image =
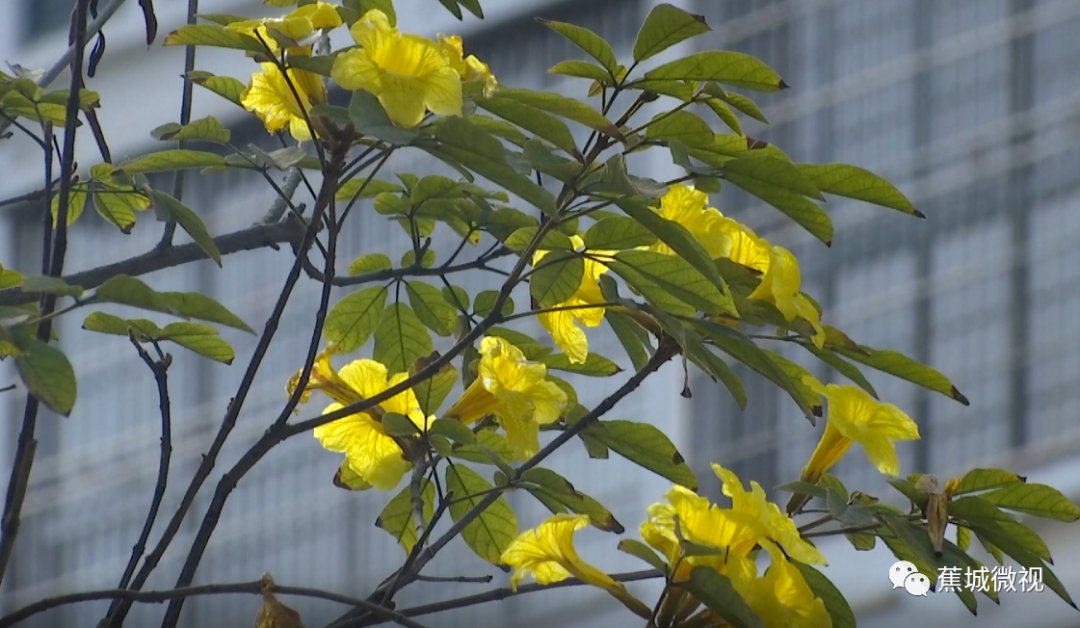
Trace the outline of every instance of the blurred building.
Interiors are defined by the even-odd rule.
[[[1078,126],[1080,119],[1080,5],[1074,2],[837,0],[686,2],[679,5],[705,15],[715,31],[687,45],[738,50],[759,56],[778,70],[793,89],[757,98],[773,125],[746,124],[747,133],[776,143],[798,161],[844,161],[872,169],[896,182],[929,218],[923,222],[888,210],[831,198],[827,208],[837,227],[831,252],[763,204],[726,188],[713,202],[801,257],[805,289],[821,301],[828,319],[864,344],[901,350],[942,369],[973,402],[970,408],[889,378],[872,378],[881,395],[918,418],[925,438],[901,450],[903,468],[947,476],[972,466],[1016,466],[1033,479],[1080,492],[1069,455],[1080,440],[1080,427],[1070,422],[1080,403],[1080,256],[1072,242],[1080,236]],[[41,417],[39,446],[15,558],[0,590],[0,615],[47,595],[115,586],[144,518],[157,468],[158,414],[151,377],[124,340],[77,331],[83,315],[77,314],[60,327],[61,340],[79,375],[80,397],[72,418]],[[279,581],[363,596],[401,561],[401,550],[373,523],[386,495],[344,493],[329,484],[338,460],[309,439],[297,437],[275,450],[235,490],[197,575],[196,583],[250,580],[269,570]],[[683,451],[709,489],[708,461],[717,460],[770,487],[796,477],[817,436],[788,401],[748,375],[751,403],[741,413],[720,386],[692,380],[693,400],[680,400],[681,370],[667,367],[611,418],[636,418],[674,427]],[[488,20],[457,22],[432,0],[398,2],[400,21],[411,32],[459,32],[506,84],[584,90],[544,73],[551,64],[581,54],[531,19],[533,14],[586,25],[607,37],[624,57],[651,2],[630,1],[485,3]],[[161,90],[160,78],[180,75],[183,51],[144,46],[137,6],[129,1],[107,26],[108,52],[90,86],[105,95],[101,117],[114,154],[122,158],[156,148],[147,130],[178,118],[180,80]],[[225,331],[240,357],[232,367],[212,364],[179,350],[170,373],[174,406],[174,470],[153,543],[211,440],[253,345],[252,337]],[[852,558],[842,542],[827,546],[832,575],[856,607],[863,626],[975,625],[955,599],[914,599],[892,591],[885,575],[890,556],[881,550]],[[224,258],[225,273],[206,262],[146,276],[156,290],[207,290],[260,330],[292,258],[287,250],[239,253]],[[281,408],[284,382],[302,358],[315,302],[317,285],[301,286],[210,484],[257,438]],[[625,611],[591,590],[564,589],[453,612],[430,625],[625,625]],[[583,450],[573,444],[550,464],[610,507],[631,533],[668,484],[614,460],[581,462]],[[273,196],[263,182],[242,172],[189,178],[184,198],[218,235],[259,220]],[[68,0],[18,0],[13,18],[0,25],[0,57],[30,67],[49,67],[62,47]],[[78,224],[66,269],[77,271],[146,251],[157,242],[161,228],[146,214],[128,237],[88,214]],[[1038,626],[1076,626],[1076,613],[1048,593],[1006,595],[1001,608],[981,604],[978,626],[1011,626],[1019,616]],[[32,268],[41,220],[27,207],[0,207],[0,262]],[[258,599],[232,596],[194,599],[185,606],[184,625],[245,625],[254,617]],[[38,162],[11,148],[29,145],[17,135],[0,145],[0,198],[41,187]],[[403,233],[380,217],[347,234],[341,257],[394,249]],[[170,588],[213,486],[207,486],[149,587]],[[0,469],[9,466],[24,398],[0,394]],[[430,566],[430,575],[503,575],[457,547]],[[485,585],[415,584],[399,596],[399,607],[487,589]],[[1080,588],[1064,527],[1046,528],[1059,575],[1075,594]],[[87,625],[100,617],[106,605],[90,602],[43,615],[34,625]],[[239,55],[200,50],[197,67],[243,78],[253,70]],[[837,470],[852,486],[889,490],[856,451]],[[289,598],[309,625],[322,625],[345,609],[325,602]],[[579,548],[587,559],[610,555],[615,537],[586,530]],[[196,113],[240,121],[231,105],[196,91]],[[156,3],[163,32],[182,22],[184,3]],[[255,13],[251,1],[204,1],[202,12]],[[542,510],[514,495],[522,528],[540,521]],[[235,129],[237,145],[266,141],[261,127],[249,123]],[[130,625],[154,625],[161,606],[135,606]],[[582,402],[597,402],[613,381],[591,382]],[[79,156],[84,167],[99,159],[88,141]],[[396,168],[422,170],[428,161],[406,157]],[[120,379],[132,382],[121,406],[113,388]],[[610,570],[637,569],[629,559],[602,563]],[[602,340],[597,349],[616,358],[622,350]],[[2,364],[0,386],[15,378],[9,364]],[[150,93],[139,84],[155,79]]]

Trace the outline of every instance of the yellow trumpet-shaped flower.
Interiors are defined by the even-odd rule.
[[[860,443],[872,464],[882,473],[894,476],[899,474],[899,463],[894,442],[898,440],[913,440],[919,438],[918,426],[907,414],[894,405],[880,402],[856,386],[827,384],[822,392],[828,401],[828,414],[824,432],[801,475],[802,481],[815,482],[845,454],[853,443]]]
[[[589,517],[585,515],[556,514],[536,527],[521,534],[510,543],[500,557],[500,562],[514,569],[511,579],[511,588],[516,591],[520,580],[531,574],[539,584],[545,585],[555,583],[573,576],[589,584],[606,590],[632,610],[646,617],[651,613],[650,609],[630,594],[624,586],[597,568],[581,559],[573,546],[573,534],[578,530],[589,525]]]
[[[565,352],[571,363],[584,363],[588,354],[588,340],[584,331],[574,323],[579,322],[588,327],[597,327],[604,321],[605,307],[581,307],[604,302],[604,298],[599,287],[598,280],[609,269],[606,265],[595,259],[586,257],[584,261],[584,270],[581,283],[576,291],[565,300],[554,305],[552,311],[542,313],[537,315],[539,322],[551,335],[556,345]],[[575,235],[570,238],[575,249],[581,250],[585,243],[580,236]],[[533,266],[539,264],[548,251],[542,250],[534,253]],[[591,251],[594,257],[609,256],[611,251]]]
[[[268,132],[274,133],[288,126],[291,136],[300,141],[311,140],[312,136],[305,115],[312,107],[326,102],[326,89],[319,75],[303,70],[287,69],[287,77],[274,62],[265,62],[260,64],[262,71],[252,74],[250,85],[242,95],[241,103],[244,108],[256,114],[262,121]]]
[[[383,401],[374,409],[349,415],[314,428],[314,436],[327,450],[343,453],[348,467],[365,482],[376,488],[387,490],[397,485],[410,466],[398,441],[386,434],[379,419],[383,413],[392,412],[407,416],[417,427],[418,432],[425,429],[433,417],[425,417],[412,390],[408,389]],[[388,374],[386,366],[376,361],[365,359],[355,360],[335,372],[330,363],[329,356],[324,354],[315,364],[301,400],[306,402],[311,391],[319,389],[335,400],[325,408],[324,413],[333,412],[345,406],[379,394],[407,379],[407,373]],[[298,384],[298,374],[290,380],[288,389],[292,394]]]
[[[483,96],[488,97],[493,94],[498,85],[497,79],[490,70],[489,66],[474,55],[465,56],[461,37],[455,36],[439,35],[438,42],[440,48],[447,58],[450,65],[459,76],[464,83],[475,83],[480,86]]]
[[[243,20],[230,23],[224,28],[260,39],[269,49],[271,53],[277,55],[281,50],[274,35],[279,35],[299,44],[298,46],[290,46],[288,50],[291,55],[304,48],[310,53],[311,46],[309,40],[319,31],[330,31],[343,23],[334,4],[320,1],[300,7],[280,18],[269,18],[257,20]]]
[[[502,338],[489,336],[481,340],[478,376],[448,411],[446,416],[453,416],[467,424],[476,422],[487,416],[494,416],[505,431],[516,458],[525,459],[539,451],[539,426],[557,421],[569,403],[566,393],[553,382],[547,379],[547,369],[544,364],[527,360],[521,350]]]
[[[403,35],[390,25],[385,14],[377,10],[370,10],[350,28],[350,32],[359,47],[344,51],[336,57],[331,73],[332,80],[348,90],[363,89],[375,95],[392,121],[403,127],[414,127],[422,121],[426,109],[440,115],[461,115],[462,109],[461,77],[451,66],[446,54],[435,42],[416,35]]]
[[[688,230],[714,259],[724,256],[728,245],[728,236],[723,230],[725,218],[718,209],[707,207],[709,197],[703,192],[682,184],[676,184],[669,187],[668,191],[660,198],[660,206],[657,212],[661,217],[679,224]],[[647,248],[663,254],[673,254],[672,250],[665,242],[658,241]]]
[[[735,589],[762,621],[763,628],[831,628],[832,621],[822,599],[815,596],[799,570],[787,560],[782,552],[774,544],[767,542],[763,544],[770,556],[771,562],[764,576],[751,578],[737,577],[731,579]]]

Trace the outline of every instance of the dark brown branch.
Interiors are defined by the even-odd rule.
[[[161,435],[159,451],[159,466],[154,491],[144,524],[137,541],[133,547],[131,556],[117,588],[123,589],[128,586],[140,559],[144,554],[148,538],[156,520],[167,485],[172,450],[171,439],[171,404],[169,396],[168,369],[171,363],[171,356],[166,355],[160,360],[155,361],[139,343],[133,333],[129,333],[129,338],[142,360],[150,370],[154,378],[158,393],[161,422]],[[106,616],[112,613],[118,605],[118,599],[111,604]]]
[[[581,586],[589,584],[575,578],[569,578],[562,581],[547,585],[532,583],[519,586],[516,591],[508,587],[503,587],[476,594],[404,609],[397,612],[408,617],[415,617],[501,600],[523,594],[545,591],[569,587]],[[631,582],[665,577],[663,573],[654,569],[612,574],[609,576],[614,580],[620,582]],[[377,618],[373,623],[351,623],[334,624],[335,628],[349,626],[375,625],[374,623],[382,623],[381,619]]]
[[[315,362],[322,336],[323,327],[328,313],[336,255],[338,229],[329,229],[327,233],[327,253],[324,271],[328,281],[322,284],[319,306],[311,329],[308,350],[297,386],[290,396],[271,429],[283,427],[301,400]],[[335,196],[348,147],[335,145],[330,151],[329,160],[323,171],[323,180],[314,208],[309,232],[313,236],[323,216],[328,216],[330,224],[335,224],[336,214]],[[175,586],[186,586],[191,584],[224,505],[224,498],[219,501],[215,498],[222,487],[219,483],[215,497],[191,546]],[[170,602],[162,623],[163,628],[173,628],[177,624],[184,600],[178,599]],[[300,262],[305,259],[311,245],[297,252],[297,258],[292,277],[298,278]],[[247,391],[238,392],[237,398],[242,400]]]
[[[0,628],[14,626],[39,613],[63,606],[81,602],[112,599],[144,603],[163,603],[171,600],[199,596],[227,594],[262,594],[263,581],[257,580],[248,582],[211,584],[156,591],[137,591],[125,589],[113,589],[81,592],[44,599],[22,608],[0,619]],[[315,598],[358,607],[365,607],[387,621],[411,628],[424,628],[422,625],[397,612],[379,607],[364,600],[324,590],[304,587],[274,585],[271,590],[276,594]]]
[[[185,80],[182,85],[180,114],[179,125],[184,126],[190,123],[191,117],[193,90],[193,81]],[[162,237],[159,242],[158,248],[166,248],[171,247],[176,227],[176,220],[169,220],[164,227]],[[173,174],[171,196],[181,201],[185,170],[177,170]],[[189,76],[194,69],[196,46],[187,46],[185,52],[184,77]],[[195,24],[198,11],[198,0],[188,0],[186,19],[186,24],[190,25]],[[187,141],[180,140],[177,146],[179,150],[187,147]],[[150,9],[148,15],[152,15],[152,9]],[[144,12],[148,8],[144,6]]]
[[[208,258],[205,252],[194,243],[163,249],[154,249],[141,255],[63,277],[65,282],[88,289],[95,288],[111,277],[121,274],[136,276]],[[222,256],[241,251],[272,247],[285,242],[298,242],[303,238],[304,227],[295,221],[288,220],[281,223],[255,226],[213,238]],[[31,302],[38,296],[33,293],[26,293],[15,290],[0,291],[0,305],[10,305]]]

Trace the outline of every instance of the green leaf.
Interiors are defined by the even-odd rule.
[[[86,330],[127,337],[130,331],[134,332],[137,339],[144,341],[162,338],[163,330],[154,323],[146,319],[130,319],[126,320],[103,312],[97,311],[89,314],[84,320],[82,328]]]
[[[642,203],[628,198],[616,199],[616,204],[621,210],[658,236],[677,256],[671,258],[684,260],[712,284],[712,289],[702,295],[715,304],[716,309],[701,308],[704,312],[716,314],[726,313],[733,314],[737,312],[726,284],[711,257],[698,240],[682,225],[664,218]]]
[[[390,119],[382,105],[374,94],[364,90],[355,90],[352,95],[348,109],[350,119],[358,131],[394,145],[407,145],[419,135],[415,129],[407,129],[396,126]]]
[[[478,105],[501,118],[529,131],[578,159],[582,158],[571,133],[565,123],[540,109],[518,101],[496,95],[489,98],[482,98],[477,100]]]
[[[577,61],[571,60],[557,63],[548,69],[548,73],[589,79],[597,81],[604,84],[610,84],[613,80],[607,69],[598,65],[584,61]]]
[[[805,343],[800,343],[804,348],[820,360],[831,367],[874,397],[878,397],[877,393],[875,389],[858,368],[841,358],[833,351],[829,349],[819,349],[811,343],[807,342]]]
[[[889,350],[879,350],[860,344],[857,350],[836,346],[832,349],[847,358],[945,395],[965,405],[970,405],[969,401],[952,383],[948,378],[938,371],[898,352]]]
[[[538,172],[552,176],[565,183],[572,184],[581,173],[583,167],[579,162],[555,155],[541,140],[531,139],[526,142],[522,155],[531,167]]]
[[[194,211],[169,194],[155,190],[150,193],[155,207],[159,208],[168,218],[175,221],[192,239],[201,250],[220,267],[222,265],[220,252],[202,221]]]
[[[350,353],[360,348],[377,328],[382,319],[389,290],[384,286],[374,286],[350,294],[338,301],[331,309],[327,316],[324,327],[324,335],[328,343],[333,346],[334,351],[340,353]]]
[[[662,113],[653,118],[646,126],[646,138],[657,140],[676,140],[688,146],[706,146],[712,144],[714,135],[709,125],[700,117],[689,111],[682,110],[671,113]]]
[[[413,487],[410,485],[405,487],[390,500],[383,509],[376,520],[375,525],[385,530],[398,541],[407,555],[411,552],[418,539],[418,534],[416,526],[415,507],[413,500]],[[421,492],[420,490],[422,515],[425,523],[430,522],[433,515],[434,489],[434,483],[425,479]]]
[[[432,341],[427,329],[408,305],[398,302],[387,307],[378,326],[374,332],[374,359],[386,365],[390,373],[407,372],[413,360],[430,354],[433,349]]]
[[[823,574],[812,566],[794,560],[790,563],[798,569],[812,592],[823,601],[832,621],[832,628],[856,628],[856,619],[846,599],[838,588]]]
[[[406,288],[412,308],[421,322],[436,333],[442,336],[449,336],[454,330],[457,320],[457,309],[448,303],[439,289],[426,283],[415,281],[406,282]]]
[[[997,488],[1027,481],[1026,479],[1012,471],[994,468],[973,468],[961,477],[952,495],[958,495]]]
[[[357,176],[349,179],[341,185],[335,195],[336,200],[343,201],[351,201],[354,197],[365,198],[373,198],[382,193],[389,193],[400,194],[403,190],[399,185],[380,179],[370,179],[366,176]]]
[[[61,296],[79,297],[84,291],[81,286],[69,284],[61,278],[44,275],[27,275],[21,278],[21,288],[24,293],[44,293],[53,294]]]
[[[97,213],[125,234],[129,234],[136,221],[136,212],[145,210],[150,207],[151,201],[145,194],[132,188],[103,182],[95,182],[93,186],[93,202]]]
[[[167,35],[164,41],[164,45],[203,45],[244,50],[263,54],[267,54],[267,48],[256,38],[212,24],[188,24],[180,27]]]
[[[69,196],[68,206],[67,221],[68,226],[72,225],[83,213],[88,196],[88,190],[86,184],[77,184],[72,186]],[[58,194],[53,196],[51,204],[51,213],[53,220],[53,224],[56,225],[59,211],[59,203],[60,197]]]
[[[787,87],[778,74],[766,64],[755,57],[742,53],[730,51],[703,51],[659,66],[644,74],[646,87],[649,80],[710,81],[761,91],[774,91]],[[634,84],[642,82],[637,80]]]
[[[388,270],[392,268],[392,263],[390,259],[387,255],[380,253],[360,255],[350,263],[348,270],[349,276],[356,276]]]
[[[638,34],[633,47],[633,57],[636,63],[647,59],[682,41],[709,31],[710,29],[703,16],[689,13],[670,4],[665,3],[655,6],[646,18]]]
[[[584,236],[585,248],[593,250],[622,250],[651,245],[657,241],[657,236],[632,217],[614,216],[609,216],[601,219],[591,226]]]
[[[159,172],[198,168],[217,167],[229,167],[229,162],[222,156],[212,152],[184,149],[172,149],[163,151],[153,152],[119,164],[116,169],[128,174]]]
[[[832,194],[876,204],[920,217],[924,217],[892,183],[882,177],[862,168],[842,163],[830,163],[828,164],[797,164],[798,169],[811,179],[821,191]]]
[[[687,260],[677,255],[667,255],[653,251],[641,250],[620,251],[608,266],[658,307],[674,313],[689,314],[698,311],[716,315],[731,312],[734,308],[729,295],[722,293],[712,282]],[[680,302],[693,306],[688,311]]]
[[[564,354],[558,354],[546,357],[541,360],[551,369],[560,370],[590,376],[606,377],[619,373],[622,369],[611,360],[599,354],[590,351],[583,363],[575,363],[570,361],[569,357]]]
[[[30,394],[53,411],[64,416],[69,416],[76,399],[77,388],[74,370],[64,353],[58,349],[37,339],[31,339],[15,357],[16,369]]]
[[[551,20],[538,19],[540,23],[558,33],[598,61],[608,72],[608,79],[614,80],[617,72],[618,62],[610,45],[601,37],[589,29],[572,24]]]
[[[175,322],[167,325],[162,331],[161,337],[171,341],[200,355],[225,364],[231,364],[236,356],[230,344],[220,337],[216,329],[205,324],[188,322]]]
[[[117,275],[105,281],[96,291],[96,297],[99,301],[116,303],[170,314],[184,318],[193,318],[226,325],[251,333],[255,331],[221,304],[207,296],[197,292],[157,292],[138,279],[125,275]]]
[[[522,480],[535,486],[525,488],[535,495],[540,494],[566,507],[561,510],[553,510],[553,513],[564,512],[568,509],[573,512],[589,516],[591,524],[601,530],[622,534],[625,530],[608,509],[591,497],[577,490],[569,480],[550,469],[535,467],[523,473]]]
[[[648,361],[650,355],[649,348],[649,339],[648,332],[630,318],[622,314],[608,310],[604,316],[626,351],[629,359],[636,370],[640,370]]]
[[[192,71],[186,74],[186,78],[193,83],[202,87],[241,107],[241,101],[247,86],[242,82],[232,77],[214,75],[208,72],[200,71]]]
[[[528,226],[517,229],[504,240],[506,247],[517,253],[525,251],[535,238],[539,227],[533,226]],[[548,230],[544,235],[539,244],[534,250],[555,250],[572,251],[574,247],[569,238],[560,232]]]
[[[768,354],[742,333],[725,325],[708,321],[693,321],[693,326],[726,353],[767,378],[789,394],[810,421],[815,414],[813,405],[796,383]]]
[[[412,390],[417,398],[419,404],[426,416],[437,413],[440,407],[456,383],[458,374],[456,369],[451,364],[447,364],[442,367],[431,377],[413,386]],[[426,364],[426,358],[413,364],[410,370],[411,375],[417,374]]]
[[[669,568],[665,560],[658,555],[651,547],[635,539],[623,539],[617,545],[618,550],[640,559],[659,571],[666,574]]]
[[[697,490],[697,480],[693,472],[667,436],[653,425],[622,420],[595,422],[586,429],[590,436],[625,458],[675,483],[693,490]]]
[[[555,200],[552,194],[529,179],[519,174],[508,164],[506,152],[498,140],[463,118],[455,117],[448,117],[439,121],[436,128],[436,136],[440,143],[436,149],[428,149],[439,158],[447,157],[510,191],[538,208],[545,213],[553,214],[555,210]]]
[[[827,245],[831,244],[833,229],[831,218],[818,206],[805,196],[820,197],[820,191],[790,163],[775,157],[764,156],[732,159],[723,164],[724,177],[742,189],[774,206]]]
[[[710,567],[698,566],[693,568],[689,578],[680,585],[734,628],[759,628],[763,625],[761,620],[734,588],[729,578]]]
[[[151,131],[151,136],[158,140],[171,141],[203,141],[224,144],[228,143],[232,133],[226,128],[214,117],[209,116],[192,121],[186,125],[180,125],[176,123],[169,123],[158,127]]]
[[[473,307],[474,313],[481,316],[487,316],[493,308],[498,298],[499,292],[492,290],[485,290],[476,294]],[[501,309],[500,314],[504,316],[508,316],[514,312],[514,301],[508,297]]]
[[[498,564],[502,554],[518,533],[518,524],[514,514],[504,497],[501,496],[465,526],[461,533],[463,540],[479,557],[493,564]],[[451,517],[456,523],[484,498],[483,497],[494,488],[492,484],[471,469],[461,464],[446,467],[445,476],[447,490],[453,493],[453,500],[449,507]]]
[[[1057,489],[1043,484],[1013,483],[1008,485],[979,495],[980,498],[1001,508],[1024,513],[1035,516],[1069,522],[1080,519],[1080,508]]]
[[[471,444],[476,441],[475,435],[470,428],[459,421],[455,419],[447,419],[443,418],[434,420],[429,426],[428,433],[434,435],[442,435],[457,443]]]
[[[591,106],[578,100],[555,93],[536,91],[520,88],[512,88],[500,87],[495,95],[511,99],[561,117],[572,120],[621,141],[623,137],[618,128],[601,113]]]
[[[576,292],[581,285],[584,274],[584,259],[579,255],[571,251],[561,251],[557,250],[549,253],[540,260],[530,276],[530,292],[537,303],[543,308],[551,307],[566,300]]]
[[[719,98],[711,98],[706,101],[707,106],[713,111],[722,122],[738,135],[742,135],[743,132],[741,123],[737,115],[735,115],[730,106],[723,100]]]

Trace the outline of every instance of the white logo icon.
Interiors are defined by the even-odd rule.
[[[905,587],[905,580],[909,575],[918,573],[916,566],[912,562],[900,560],[893,564],[889,570],[889,579],[893,586],[893,589]]]
[[[903,587],[908,594],[915,596],[927,596],[927,593],[930,589],[930,582],[928,577],[916,571],[908,574],[904,580]]]

